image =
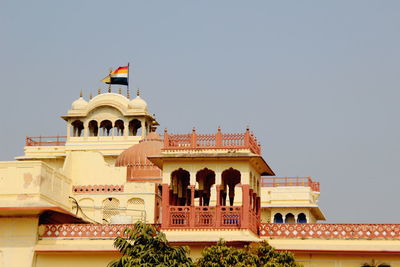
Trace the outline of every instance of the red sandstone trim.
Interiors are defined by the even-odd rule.
[[[102,193],[106,192],[110,193],[115,192],[124,192],[124,185],[88,185],[84,186],[73,186],[72,191],[75,193]]]
[[[314,223],[295,223],[291,224],[283,223],[270,223],[266,224],[260,224],[259,233],[261,237],[282,238],[305,238],[338,239],[393,239],[397,240],[400,239],[400,224],[336,224]]]
[[[112,239],[118,236],[124,236],[124,229],[128,227],[132,227],[132,224],[88,224],[45,224],[45,228],[43,233],[38,236],[42,239],[45,238],[76,239],[82,238],[105,239]],[[155,227],[159,230],[160,226],[155,224]]]

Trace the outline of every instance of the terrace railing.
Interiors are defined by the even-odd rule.
[[[241,223],[243,216],[249,216],[251,217],[255,214],[251,213],[244,215],[242,212],[243,210],[241,206],[169,206],[169,224],[162,227],[164,228],[169,229],[196,229],[194,228],[205,229],[209,228],[216,229],[238,229],[241,227]],[[257,218],[252,218],[255,223],[257,222]],[[257,228],[253,229],[254,227],[251,229],[257,231]]]
[[[39,226],[39,239],[44,239],[48,238],[53,239],[113,239],[118,236],[124,236],[124,229],[128,227],[132,227],[134,224],[47,224]],[[154,224],[157,230],[161,229],[159,224]]]
[[[312,180],[311,177],[262,177],[261,180],[261,186],[264,187],[273,187],[294,186],[301,186],[310,187],[313,191],[320,192],[320,183]]]
[[[268,223],[266,224],[261,224],[259,230],[259,235],[264,237],[281,238],[311,238],[315,239],[317,238],[326,239],[400,239],[400,224],[338,224],[316,223]]]
[[[164,150],[189,150],[212,149],[250,149],[254,153],[260,155],[261,153],[261,147],[257,140],[248,128],[245,133],[234,133],[228,134],[222,133],[220,127],[216,134],[197,134],[194,128],[191,134],[168,134],[167,130],[165,130],[164,135]]]
[[[28,146],[64,146],[66,142],[66,136],[48,136],[28,137],[27,135],[25,145]]]

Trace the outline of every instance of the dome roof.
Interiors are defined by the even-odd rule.
[[[81,109],[85,109],[87,107],[88,103],[88,102],[83,99],[83,97],[80,97],[80,98],[74,101],[71,106],[71,109],[79,110]]]
[[[142,99],[138,94],[135,98],[129,102],[128,107],[132,109],[138,110],[142,110],[146,111],[147,109],[147,105],[146,101]]]
[[[136,179],[157,178],[161,178],[161,170],[151,162],[149,161],[147,157],[161,154],[161,150],[163,146],[163,142],[158,133],[151,132],[138,144],[132,146],[120,154],[116,161],[115,166],[119,167],[128,166],[127,174],[127,178],[132,180]]]

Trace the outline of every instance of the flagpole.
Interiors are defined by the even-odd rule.
[[[110,94],[111,92],[111,78],[112,68],[110,68],[109,76],[110,80],[108,91]]]
[[[129,77],[130,68],[130,64],[128,61],[128,72],[127,87],[127,91],[129,91],[129,82],[130,84]]]

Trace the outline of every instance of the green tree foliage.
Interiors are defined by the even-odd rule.
[[[265,241],[253,244],[243,249],[236,248],[227,246],[224,241],[221,240],[214,246],[204,248],[201,258],[196,262],[196,266],[203,267],[231,267],[251,266],[256,267],[260,266],[269,267],[295,267],[302,266],[295,262],[294,258],[292,253],[284,251],[276,251]]]
[[[193,266],[193,263],[191,259],[188,255],[189,249],[186,247],[174,247],[170,245],[166,239],[165,234],[157,231],[152,225],[148,225],[141,222],[136,222],[132,228],[127,228],[124,232],[127,237],[117,237],[114,241],[114,246],[119,250],[122,255],[120,259],[114,261],[108,264],[109,267],[114,267],[159,266],[157,267],[166,266],[184,266]]]

